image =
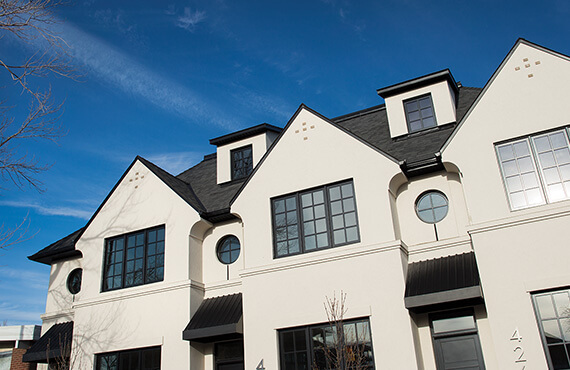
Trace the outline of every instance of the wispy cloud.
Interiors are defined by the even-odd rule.
[[[45,307],[45,295],[49,278],[49,271],[41,272],[29,269],[18,269],[5,266],[0,266],[0,321],[7,321],[9,325],[18,325],[39,323],[41,315]]]
[[[232,97],[240,104],[247,107],[251,110],[259,113],[263,115],[272,115],[278,118],[282,118],[284,123],[289,118],[296,107],[294,107],[289,103],[278,97],[265,94],[260,94],[248,89],[241,87],[236,87]]]
[[[82,219],[87,220],[92,216],[93,212],[85,210],[67,207],[47,207],[36,203],[23,201],[0,201],[0,206],[5,206],[9,207],[22,208],[32,209],[39,213],[43,215],[58,216],[65,216],[78,218]]]
[[[0,302],[0,320],[4,321],[5,319],[9,325],[15,325],[38,324],[41,322],[40,315],[43,313],[40,307],[36,310],[30,310],[30,307],[11,303],[9,302]]]
[[[139,98],[173,114],[185,117],[190,123],[207,125],[211,124],[232,130],[236,128],[238,124],[233,117],[224,114],[219,104],[208,100],[186,87],[157,73],[152,69],[138,62],[121,51],[116,49],[99,39],[67,23],[56,24],[56,32],[63,37],[70,46],[72,56],[87,69],[87,76],[97,78],[118,88],[124,93]]]
[[[206,16],[205,11],[193,10],[188,7],[184,7],[184,15],[177,17],[177,21],[176,25],[181,28],[185,29],[191,32],[193,32],[198,24],[205,20]]]
[[[132,18],[125,14],[125,11],[121,9],[108,9],[98,9],[91,13],[91,15],[97,22],[97,23],[109,28],[122,35],[132,43],[135,43],[140,46],[145,46],[145,42],[141,38],[141,34],[138,32],[136,23],[132,19]]]
[[[150,155],[147,159],[173,175],[177,175],[187,169],[198,163],[202,157],[202,153],[194,152],[179,152],[177,153],[166,153]]]
[[[0,266],[0,282],[5,290],[9,285],[5,284],[7,280],[18,281],[17,289],[21,289],[22,285],[30,289],[40,290],[44,291],[47,287],[47,283],[49,278],[49,273],[42,273],[32,270],[27,270],[17,269],[5,266]]]

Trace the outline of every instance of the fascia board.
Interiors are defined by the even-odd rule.
[[[443,153],[454,138],[457,133],[461,128],[470,115],[476,108],[478,104],[511,57],[515,50],[522,44],[532,47],[536,49],[560,58],[570,61],[570,56],[552,50],[524,39],[520,37],[515,43],[484,86],[482,90],[456,127],[443,145],[440,151],[443,155]]]
[[[242,185],[231,200],[230,203],[230,208],[250,181],[255,175],[258,170],[262,165],[294,121],[300,113],[304,110],[312,114],[335,127],[345,133],[364,144],[373,150],[377,152],[398,165],[399,161],[385,152],[379,149],[368,142],[352,133],[316,111],[303,104],[301,104],[281,132],[268,149],[250,175]]]

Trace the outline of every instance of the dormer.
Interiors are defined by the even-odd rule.
[[[391,138],[418,132],[457,121],[456,120],[456,110],[458,91],[458,86],[450,71],[447,69],[421,77],[377,90],[378,95],[384,98],[388,119]]]
[[[249,176],[253,169],[261,159],[273,142],[281,132],[281,128],[265,123],[216,138],[210,140],[210,144],[217,146],[217,183],[219,184],[234,181],[242,180]]]

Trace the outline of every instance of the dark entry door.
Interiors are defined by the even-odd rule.
[[[431,316],[431,325],[435,356],[438,370],[484,370],[485,368],[476,323],[472,310],[466,310],[451,312]]]
[[[242,360],[241,362],[229,363],[219,363],[217,366],[217,370],[244,370],[244,363]]]
[[[485,369],[480,347],[479,339],[477,334],[468,334],[444,338],[438,338],[434,340],[436,358],[438,363],[437,368],[443,370],[453,370],[457,369],[466,370],[480,370]]]

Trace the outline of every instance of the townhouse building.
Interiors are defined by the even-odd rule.
[[[293,370],[334,368],[340,337],[352,368],[385,369],[570,369],[570,249],[564,232],[570,225],[570,89],[570,57],[519,38],[483,88],[464,87],[446,69],[377,90],[384,104],[331,119],[302,104],[283,128],[262,124],[210,140],[217,151],[176,177],[141,157],[135,159],[85,226],[28,258],[52,266],[41,339],[24,355],[24,361],[53,365],[56,358],[72,369],[188,369],[205,370],[270,369]],[[341,325],[330,317],[329,303],[344,303]]]

